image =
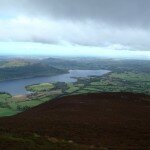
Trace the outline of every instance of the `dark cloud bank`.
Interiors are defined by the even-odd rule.
[[[10,39],[14,41],[21,39],[21,41],[29,41],[47,43],[58,43],[61,41],[66,41],[70,43],[84,45],[99,45],[103,46],[116,45],[123,45],[123,48],[130,47],[134,49],[143,50],[149,50],[150,44],[150,18],[150,0],[4,0],[0,0],[0,14],[1,16],[5,14],[8,16],[28,16],[31,20],[17,20],[15,23],[17,29],[13,33],[17,34],[14,37],[14,34],[9,35],[4,39]],[[3,27],[3,31],[10,29],[10,31],[15,30],[9,27],[13,24],[9,24],[7,28]],[[41,19],[45,18],[41,22],[37,24],[37,20],[35,18]],[[8,32],[3,32],[4,36],[10,33]],[[24,25],[22,23],[23,21],[27,24]],[[32,17],[34,18],[33,23],[32,23]],[[45,32],[42,32],[44,28]]]
[[[91,19],[99,21],[105,21],[109,23],[132,26],[147,27],[149,27],[150,23],[150,18],[149,20],[150,14],[150,1],[148,0],[31,0],[29,1],[27,0],[23,2],[25,2],[27,7],[26,8],[27,10],[32,12],[32,14],[40,14],[48,16],[48,15],[56,17],[60,19],[64,18],[65,19],[69,19],[74,20],[74,19],[78,20]]]
[[[41,15],[57,17],[57,18],[62,19],[80,20],[89,19],[104,21],[111,23],[119,24],[124,25],[128,25],[143,26],[148,27],[150,24],[150,18],[149,20],[150,12],[150,1],[148,0],[4,0],[0,0],[0,4],[1,4],[0,8],[4,11],[4,9],[7,11],[11,10],[15,12],[22,13],[30,13],[30,15]]]

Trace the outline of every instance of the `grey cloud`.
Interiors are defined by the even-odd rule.
[[[122,25],[122,26],[126,25],[142,27],[148,27],[150,24],[150,18],[149,20],[150,12],[150,1],[148,0],[0,0],[0,12],[4,11],[8,13],[9,11],[11,14],[11,11],[19,13],[28,13],[28,15],[41,15],[47,17],[51,16],[59,19],[80,20],[92,19],[98,21],[98,20],[110,23]]]
[[[88,19],[98,20],[110,23],[122,25],[126,25],[142,27],[144,26],[147,27],[150,25],[150,18],[149,20],[150,12],[150,8],[149,10],[150,5],[150,1],[148,0],[30,0],[26,0],[27,8],[29,10],[34,14],[41,14],[47,16],[49,15],[55,17],[63,19],[79,20]]]

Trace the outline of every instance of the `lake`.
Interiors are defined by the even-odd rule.
[[[111,71],[105,70],[70,70],[69,73],[65,74],[57,75],[48,77],[38,77],[23,79],[7,81],[4,81],[0,82],[0,91],[3,92],[7,92],[13,95],[22,95],[30,93],[27,90],[26,92],[25,86],[29,85],[42,83],[47,82],[68,82],[66,83],[72,82],[76,82],[78,77],[84,77],[84,78],[92,76],[101,76],[110,72]]]

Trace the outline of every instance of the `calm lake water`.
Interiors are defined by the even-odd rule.
[[[69,73],[65,74],[58,75],[49,77],[37,77],[25,79],[16,80],[6,81],[0,82],[0,91],[3,92],[7,92],[13,95],[20,95],[27,94],[30,92],[26,91],[25,86],[35,84],[47,82],[67,82],[67,83],[71,82],[75,82],[77,81],[76,77],[86,77],[84,78],[91,76],[101,76],[110,72],[111,71],[105,70],[70,70]]]

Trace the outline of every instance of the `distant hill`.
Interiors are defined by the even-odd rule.
[[[146,73],[150,73],[150,61],[148,60],[131,60],[113,59],[109,59],[91,58],[49,58],[41,61],[41,62],[49,65],[54,66],[61,69],[80,69],[84,70],[93,69],[102,69],[115,71],[119,72],[126,71],[130,71]]]
[[[25,58],[24,59],[18,58],[9,58],[11,59],[7,58],[6,60],[4,59],[3,61],[3,58],[0,62],[0,68],[4,68],[19,67],[33,64],[38,63],[39,60],[35,59],[31,59]]]
[[[59,74],[65,73],[68,71],[64,69],[58,69],[49,65],[44,64],[34,61],[35,62],[30,61],[16,60],[12,60],[14,61],[6,62],[1,62],[0,69],[0,81],[16,79],[27,78],[33,77],[46,76],[51,76]]]
[[[146,149],[150,148],[150,116],[149,118],[150,110],[150,96],[142,94],[122,93],[103,93],[99,94],[90,94],[71,96],[59,98],[56,99],[43,104],[18,115],[6,118],[0,118],[0,131],[3,135],[5,132],[9,133],[13,133],[21,135],[32,134],[38,135],[46,137],[52,137],[55,139],[63,139],[69,141],[73,141],[79,144],[90,145],[88,146],[92,148],[97,147],[97,149],[113,149],[117,150],[124,149],[122,150],[133,149]],[[1,141],[0,147],[8,146],[7,142],[3,143]]]

